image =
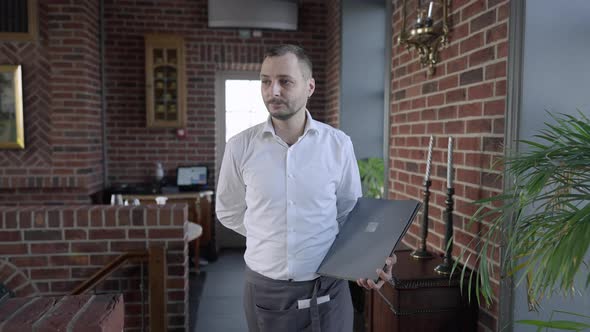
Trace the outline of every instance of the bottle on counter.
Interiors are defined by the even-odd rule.
[[[161,183],[164,177],[164,170],[161,162],[156,162],[155,178],[157,182],[157,183]]]

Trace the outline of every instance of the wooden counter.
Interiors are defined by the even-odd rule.
[[[164,197],[168,198],[165,204],[172,204],[183,203],[188,205],[188,221],[199,224],[202,228],[202,236],[196,240],[194,245],[195,251],[195,256],[199,256],[200,248],[206,249],[209,255],[212,247],[215,248],[212,220],[212,207],[213,191],[209,190],[195,192],[183,192],[154,195],[146,195],[126,194],[122,198],[131,202],[135,199],[139,199],[141,205],[156,204],[155,197]]]

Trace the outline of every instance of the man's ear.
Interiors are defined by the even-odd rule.
[[[315,90],[315,82],[314,78],[310,78],[308,81],[308,98],[312,96]]]

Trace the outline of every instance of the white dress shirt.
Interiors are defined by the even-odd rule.
[[[358,197],[362,196],[358,167],[350,138],[341,131],[312,119],[310,113],[306,111],[307,120],[303,135],[292,146],[288,146],[275,132],[270,118],[265,122],[250,128],[231,138],[227,144],[220,171],[216,197],[216,214],[222,224],[246,237],[245,261],[250,269],[272,279],[302,281],[317,278],[316,271],[339,231],[339,224],[353,208]]]

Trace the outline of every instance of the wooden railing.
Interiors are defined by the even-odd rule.
[[[152,246],[148,250],[128,252],[121,255],[105,266],[73,290],[69,295],[77,295],[82,294],[95,287],[123,265],[130,260],[138,260],[142,262],[148,261],[149,281],[149,303],[150,331],[167,331],[167,325],[166,286],[167,273],[166,264],[166,250],[164,246]]]

